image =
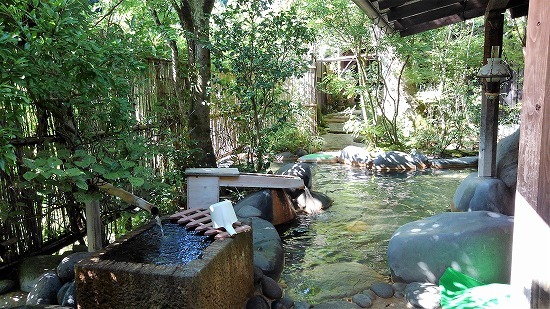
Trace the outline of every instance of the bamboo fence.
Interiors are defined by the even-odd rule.
[[[47,195],[38,195],[39,188],[28,185],[22,185],[21,177],[27,171],[22,163],[24,158],[33,158],[38,151],[48,151],[55,154],[57,152],[53,117],[47,115],[43,115],[31,105],[25,112],[26,117],[20,122],[20,129],[28,141],[41,130],[40,135],[49,138],[37,138],[31,143],[16,144],[17,165],[0,172],[0,208],[3,212],[0,221],[0,273],[10,271],[13,265],[25,257],[41,253],[50,253],[70,243],[84,239],[86,222],[83,204],[76,201],[72,193],[55,189]],[[167,112],[166,104],[173,105],[167,100],[177,100],[180,89],[176,89],[176,85],[169,61],[160,59],[148,59],[148,68],[142,80],[134,81],[133,90],[135,117],[138,122],[145,125],[145,129],[139,131],[143,137],[157,143],[162,142],[166,135],[156,129],[148,129],[147,124],[162,119],[171,132],[184,136],[186,129],[182,113]],[[218,112],[213,110],[211,116],[211,134],[216,156],[220,158],[233,153],[239,146],[239,130],[231,119],[220,117]],[[286,86],[288,99],[299,98],[303,105],[309,109],[311,131],[316,132],[315,69],[311,67],[304,78],[290,80]],[[114,198],[106,197],[101,200],[101,211],[106,235],[116,230],[116,219],[121,208],[114,207]],[[162,156],[156,156],[143,164],[154,169],[157,175],[163,175],[175,163]],[[4,120],[0,118],[0,125],[5,126]],[[0,105],[0,109],[8,107]]]

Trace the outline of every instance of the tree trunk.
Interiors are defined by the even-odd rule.
[[[190,147],[201,149],[202,155],[195,159],[194,166],[205,167],[212,167],[216,166],[216,158],[212,144],[210,129],[209,87],[211,76],[211,72],[210,51],[207,46],[209,39],[209,16],[212,11],[214,4],[214,0],[182,0],[178,3],[173,0],[172,5],[178,14],[179,19],[182,26],[189,34],[187,38],[189,81],[185,87],[189,88],[190,98],[190,103],[188,113],[189,136],[190,140]]]

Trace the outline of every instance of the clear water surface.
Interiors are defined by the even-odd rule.
[[[184,265],[193,260],[200,259],[204,250],[213,242],[213,237],[209,236],[204,236],[193,230],[187,230],[185,227],[175,223],[166,222],[162,222],[162,229],[157,225],[152,226],[151,228],[108,251],[101,259],[112,260],[120,262],[143,263],[159,265]]]
[[[285,266],[280,280],[285,287],[285,293],[297,301],[306,300],[310,301],[318,281],[311,269],[329,264],[350,262],[364,265],[384,278],[390,278],[386,255],[389,239],[397,228],[409,222],[447,211],[455,191],[460,183],[472,170],[428,170],[403,173],[383,173],[375,174],[364,169],[343,165],[322,164],[312,166],[313,176],[313,191],[322,192],[334,200],[333,206],[321,214],[311,216],[303,215],[289,226],[280,228],[285,254]]]

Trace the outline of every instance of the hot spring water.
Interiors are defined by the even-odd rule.
[[[120,262],[145,263],[159,265],[184,265],[193,260],[201,258],[204,249],[210,245],[213,241],[213,237],[202,235],[192,230],[188,230],[183,226],[174,223],[166,222],[162,222],[162,224],[157,224],[121,245],[114,248],[104,255],[102,259]]]
[[[322,280],[333,280],[337,273],[330,274],[334,265],[361,265],[363,271],[367,270],[384,278],[389,277],[386,253],[389,240],[396,229],[406,223],[447,211],[455,191],[459,184],[472,170],[431,170],[402,173],[388,173],[374,174],[364,169],[341,165],[327,165],[313,165],[313,191],[325,193],[334,200],[333,206],[321,214],[311,216],[303,215],[290,226],[280,229],[285,255],[285,265],[281,278],[286,293],[296,301],[304,300],[316,302],[326,283]]]

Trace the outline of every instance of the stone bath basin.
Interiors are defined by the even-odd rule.
[[[154,228],[156,224],[152,223],[130,233],[76,265],[75,273],[78,308],[236,308],[240,308],[253,293],[253,262],[252,231],[242,232],[229,239],[215,239],[202,253],[202,257],[191,261],[184,265],[157,265],[153,263],[129,262],[118,261],[109,259],[110,251],[132,243],[131,240],[150,229]]]

